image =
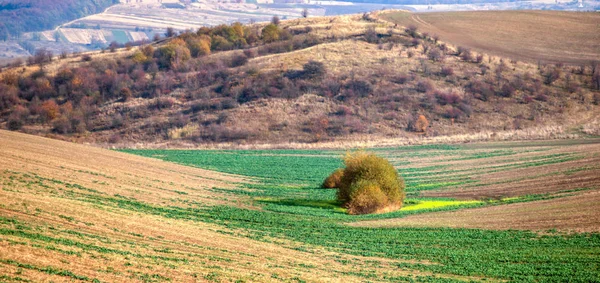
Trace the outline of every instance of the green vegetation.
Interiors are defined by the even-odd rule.
[[[345,265],[357,265],[346,255],[376,257],[360,263],[361,267],[381,265],[384,260],[393,268],[413,273],[420,271],[436,275],[396,277],[361,268],[350,274],[367,280],[445,282],[485,279],[519,282],[558,282],[562,281],[593,282],[600,278],[600,233],[562,233],[550,230],[542,234],[526,231],[494,231],[475,229],[433,228],[366,228],[353,226],[352,222],[375,219],[400,218],[409,215],[556,198],[575,194],[583,188],[555,193],[484,200],[459,200],[447,198],[430,198],[417,195],[432,189],[451,189],[456,186],[476,186],[496,182],[481,177],[489,173],[561,163],[582,157],[576,154],[558,154],[530,148],[503,150],[496,148],[473,149],[467,146],[436,145],[372,149],[380,156],[392,161],[406,180],[409,194],[400,210],[380,214],[350,215],[337,198],[335,190],[321,189],[322,181],[326,174],[341,167],[344,151],[294,150],[204,151],[182,150],[126,150],[129,152],[194,166],[249,176],[252,182],[242,184],[237,188],[211,188],[209,192],[221,198],[223,205],[208,205],[193,199],[195,192],[182,187],[180,191],[171,189],[166,201],[142,200],[143,194],[113,193],[91,189],[82,185],[40,176],[35,173],[22,173],[17,169],[0,171],[0,184],[5,192],[44,194],[58,200],[63,199],[117,214],[148,216],[165,222],[178,221],[194,224],[208,223],[223,235],[248,238],[320,255],[323,250],[334,252],[332,259]],[[42,224],[14,217],[2,216],[0,220],[0,240],[8,245],[36,248],[75,260],[88,257],[99,258],[128,269],[149,265],[148,271],[120,270],[129,278],[150,282],[171,280],[168,275],[150,267],[154,265],[172,268],[182,265],[202,265],[212,270],[196,275],[198,279],[221,281],[227,277],[224,268],[210,262],[236,262],[235,256],[206,255],[172,248],[170,239],[117,227],[109,227],[113,233],[127,235],[124,239],[113,238],[112,234],[95,234],[95,230],[77,231],[73,228]],[[0,257],[0,264],[92,282],[91,275],[81,276],[79,271],[32,264],[20,259]],[[40,209],[10,202],[1,206],[9,210],[22,205],[21,211],[58,220],[69,225],[81,224],[86,218],[66,212],[54,213],[48,208]],[[79,173],[110,182],[119,180],[120,176],[76,168]],[[599,168],[594,164],[539,174],[575,174]],[[294,281],[293,276],[283,278],[279,272],[267,275],[275,279]],[[17,280],[23,276],[15,272],[0,280]],[[466,159],[482,166],[461,166]],[[314,268],[309,264],[300,264],[298,268]],[[102,272],[113,273],[108,265]],[[522,180],[515,175],[510,181]],[[219,250],[213,247],[201,247],[205,249]],[[419,161],[428,156],[427,162]]]
[[[405,184],[394,167],[385,159],[374,154],[359,151],[347,155],[344,159],[345,167],[343,175],[340,181],[339,188],[337,196],[339,201],[347,208],[350,214],[367,214],[376,212],[389,207],[399,207],[403,204]]]
[[[61,276],[68,277],[82,281],[97,282],[97,279],[90,279],[85,276],[74,274],[73,272],[52,267],[51,266],[41,267],[29,264],[25,264],[17,262],[13,260],[7,259],[0,259],[0,263],[11,265],[21,268],[24,268],[41,272],[52,275],[57,275]]]
[[[600,267],[597,256],[600,251],[600,234],[553,234],[541,235],[526,231],[492,231],[473,229],[429,228],[402,228],[384,229],[351,227],[343,223],[369,219],[396,218],[414,214],[552,198],[554,195],[535,195],[484,201],[464,201],[413,197],[421,191],[464,185],[472,186],[485,183],[475,179],[482,174],[560,163],[583,158],[575,154],[562,154],[542,155],[514,158],[516,154],[528,152],[528,149],[497,150],[483,150],[473,153],[466,147],[440,145],[377,149],[373,150],[400,165],[399,171],[407,181],[407,192],[414,196],[406,199],[401,210],[389,213],[370,215],[348,215],[337,200],[335,190],[321,190],[321,182],[327,173],[340,167],[341,151],[287,150],[242,151],[143,150],[125,150],[127,152],[209,169],[255,177],[261,183],[248,185],[236,190],[213,188],[213,191],[250,197],[263,210],[251,210],[229,206],[216,206],[193,211],[177,209],[166,213],[163,208],[145,207],[148,212],[170,217],[180,217],[218,224],[233,230],[239,235],[270,242],[274,239],[284,239],[302,243],[305,251],[321,247],[334,251],[356,255],[385,257],[391,259],[416,260],[416,262],[398,264],[398,268],[477,277],[485,277],[513,281],[555,281],[572,280],[582,282],[598,280]],[[453,160],[470,160],[483,159],[485,166],[465,169],[455,169],[441,163]],[[397,161],[405,159],[434,156],[439,158],[427,167],[410,167],[410,161]],[[441,281],[446,279],[432,277],[418,280]],[[408,279],[384,278],[391,281]]]

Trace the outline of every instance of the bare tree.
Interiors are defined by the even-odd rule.
[[[176,35],[176,33],[173,27],[168,27],[165,33],[165,36],[168,37],[172,37]]]
[[[303,18],[307,18],[309,14],[308,11],[308,9],[304,8],[301,13],[301,15]]]

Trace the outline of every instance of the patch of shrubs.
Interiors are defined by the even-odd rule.
[[[344,159],[345,166],[339,184],[335,184],[339,187],[337,196],[339,201],[347,208],[349,214],[364,214],[380,212],[392,208],[400,208],[403,202],[405,185],[403,180],[399,176],[396,170],[389,161],[372,153],[358,151],[347,155]],[[336,176],[330,176],[333,182]]]
[[[337,169],[327,177],[324,181],[322,185],[322,188],[332,189],[334,188],[338,188],[341,182],[341,180],[344,174],[344,169],[340,168],[338,169]]]
[[[325,76],[327,72],[325,67],[323,63],[316,61],[312,60],[303,65],[303,70],[299,71],[298,70],[294,70],[286,72],[285,77],[286,77],[292,80],[299,79],[314,79],[316,80],[321,79]]]

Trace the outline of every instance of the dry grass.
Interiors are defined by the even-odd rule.
[[[405,26],[416,25],[419,31],[439,35],[441,39],[457,46],[463,46],[494,55],[535,62],[539,60],[547,62],[584,63],[600,58],[600,30],[597,23],[600,22],[600,14],[594,13],[545,11],[471,11],[467,12],[446,12],[413,14],[406,12],[394,12],[382,14],[381,18]]]
[[[168,143],[145,143],[141,142],[137,143],[103,144],[98,145],[108,148],[126,148],[149,149],[180,148],[215,149],[338,149],[359,148],[390,147],[410,145],[449,144],[457,144],[483,142],[514,141],[525,141],[563,139],[567,140],[581,138],[580,134],[567,132],[564,127],[556,126],[549,126],[523,130],[491,131],[484,131],[476,133],[454,134],[455,135],[429,137],[425,136],[410,136],[397,133],[399,137],[391,138],[374,134],[353,135],[346,137],[341,137],[334,141],[325,141],[309,143],[297,142],[255,143],[240,143],[232,142],[199,144],[187,142],[181,142],[176,144]],[[258,119],[268,119],[262,117],[263,115],[256,114]],[[247,122],[252,124],[256,121],[249,121]],[[313,112],[308,114],[317,116]],[[254,110],[255,113],[261,113],[257,110]],[[284,118],[288,114],[282,114]],[[280,121],[285,121],[288,119],[284,119]],[[264,127],[265,124],[260,124]]]

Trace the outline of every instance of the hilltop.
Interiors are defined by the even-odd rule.
[[[424,27],[400,24],[386,20],[395,13],[409,13],[392,11],[351,16],[321,17],[283,21],[276,24],[228,25],[200,29],[145,46],[78,55],[50,61],[42,54],[32,59],[31,66],[4,70],[0,75],[2,125],[6,128],[73,141],[122,146],[142,143],[146,146],[188,146],[230,143],[247,144],[330,143],[379,141],[392,144],[418,142],[424,139],[448,141],[558,138],[598,135],[600,94],[600,71],[595,61],[574,65],[569,62],[551,64],[520,61],[520,57],[500,57],[495,52],[466,45],[442,34],[432,34]],[[583,39],[565,34],[564,42]],[[555,12],[556,17],[563,17],[564,13]]]

